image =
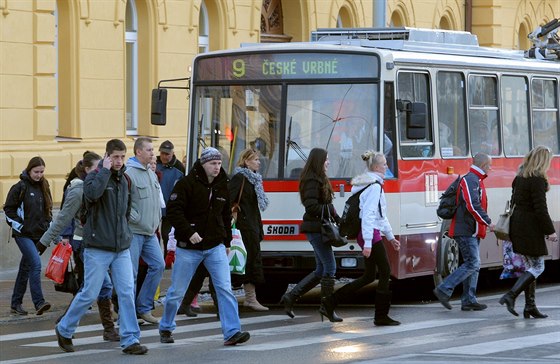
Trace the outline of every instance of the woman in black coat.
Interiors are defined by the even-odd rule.
[[[262,177],[258,172],[260,168],[260,162],[259,153],[252,149],[246,149],[241,153],[238,164],[228,185],[231,203],[236,211],[233,211],[236,222],[236,228],[240,230],[244,245],[247,251],[246,271],[244,276],[232,276],[233,283],[243,283],[245,294],[244,305],[256,311],[268,311],[267,307],[261,305],[256,298],[255,285],[264,283],[264,278],[260,245],[264,235],[260,212],[266,209],[269,202],[263,188]]]
[[[41,265],[40,252],[36,246],[43,234],[47,230],[52,219],[52,198],[48,182],[44,177],[45,163],[43,159],[37,156],[32,158],[20,176],[20,181],[11,187],[8,193],[4,207],[7,222],[12,228],[12,234],[22,254],[18,272],[13,291],[11,302],[11,313],[19,315],[28,315],[27,311],[23,308],[22,302],[29,281],[31,296],[36,310],[36,314],[40,315],[52,307],[44,298],[41,285]]]
[[[299,186],[300,199],[305,209],[301,226],[301,231],[305,233],[314,251],[316,266],[315,270],[302,279],[291,291],[283,295],[282,300],[286,313],[289,317],[294,318],[293,305],[300,297],[320,283],[321,287],[321,298],[327,297],[333,294],[334,288],[336,268],[336,261],[331,245],[323,243],[321,230],[323,217],[329,213],[338,223],[339,219],[332,203],[334,193],[326,172],[330,164],[326,150],[319,148],[313,148],[310,152],[300,177]],[[322,302],[319,311],[322,321],[324,315],[332,322],[339,322],[343,320],[332,310],[328,310]]]
[[[519,172],[513,182],[512,200],[515,207],[510,220],[510,235],[514,252],[521,255],[524,259],[526,270],[518,279],[512,288],[500,299],[499,304],[506,304],[508,310],[512,315],[519,316],[514,307],[517,296],[524,290],[526,302],[524,310],[524,317],[546,318],[548,316],[539,312],[535,303],[536,278],[544,272],[544,256],[548,255],[545,239],[557,243],[558,237],[547,209],[546,193],[549,189],[548,179],[546,174],[551,165],[552,153],[547,147],[537,146],[526,155]]]

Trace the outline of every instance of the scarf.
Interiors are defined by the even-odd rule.
[[[241,167],[236,167],[234,170],[234,175],[238,173],[242,174],[254,187],[255,192],[257,197],[259,208],[261,211],[265,211],[268,206],[269,201],[264,191],[263,187],[262,176],[258,173],[252,171],[247,168]]]

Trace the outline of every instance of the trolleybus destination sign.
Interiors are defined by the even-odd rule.
[[[240,80],[302,79],[317,78],[335,79],[340,78],[347,79],[357,77],[363,78],[365,74],[374,78],[378,78],[378,58],[374,55],[369,55],[346,53],[315,53],[293,52],[289,53],[238,54],[223,56],[215,56],[211,58],[198,57],[194,77],[195,81]]]

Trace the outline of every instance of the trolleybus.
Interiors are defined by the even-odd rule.
[[[298,179],[308,153],[314,146],[327,149],[331,164],[328,172],[335,194],[334,205],[340,213],[349,194],[351,178],[364,171],[365,165],[359,155],[370,148],[386,154],[389,167],[384,188],[388,203],[388,217],[401,246],[399,252],[387,247],[393,279],[432,275],[439,280],[459,265],[458,245],[446,235],[446,223],[436,216],[436,208],[442,191],[459,175],[466,174],[476,152],[485,152],[493,157],[492,170],[485,182],[488,192],[490,217],[496,221],[511,193],[511,184],[524,155],[535,145],[545,145],[554,152],[553,163],[549,173],[551,188],[547,195],[550,212],[558,232],[560,217],[560,109],[559,103],[560,61],[524,58],[523,52],[501,50],[479,47],[476,36],[466,32],[400,28],[396,29],[321,29],[313,33],[311,42],[276,44],[247,44],[238,49],[201,54],[195,57],[190,80],[190,105],[186,164],[193,165],[204,146],[213,146],[222,152],[224,169],[231,174],[242,150],[251,147],[260,151],[264,187],[271,203],[263,215],[265,238],[261,244],[263,265],[268,283],[259,290],[263,300],[277,300],[291,282],[295,283],[315,267],[313,251],[300,227],[304,210],[298,195]],[[351,277],[361,274],[363,263],[361,252],[355,240],[336,250],[337,275]],[[482,268],[502,266],[502,245],[490,232],[480,245]],[[560,245],[548,242],[549,260],[560,259]]]

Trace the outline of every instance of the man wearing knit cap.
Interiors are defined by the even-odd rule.
[[[167,292],[163,313],[159,327],[161,343],[174,343],[172,332],[176,329],[175,317],[180,303],[198,266],[204,262],[212,280],[218,297],[218,307],[225,346],[240,344],[249,340],[251,334],[242,331],[238,311],[238,303],[232,291],[229,264],[227,254],[231,239],[231,214],[226,172],[222,169],[222,154],[215,148],[207,147],[202,152],[199,159],[186,176],[177,182],[172,192],[167,205],[167,215],[171,223],[175,228],[175,236],[177,243],[175,262],[172,273],[171,284]]]

